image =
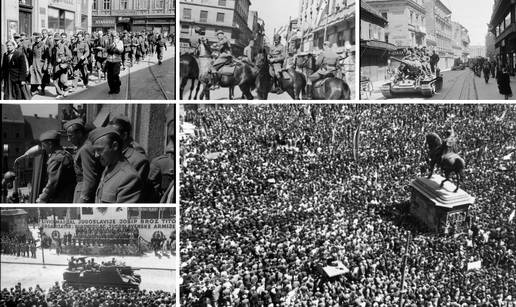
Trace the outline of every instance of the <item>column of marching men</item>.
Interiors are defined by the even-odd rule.
[[[62,147],[60,143],[61,136],[59,131],[51,130],[42,133],[39,140],[44,153],[47,157],[45,166],[48,178],[36,201],[38,203],[160,203],[174,201],[174,144],[166,147],[164,154],[149,159],[144,148],[131,137],[132,125],[129,119],[122,114],[113,118],[108,126],[91,129],[91,124],[85,124],[82,117],[67,121],[63,124],[63,129],[66,133],[68,140],[74,145],[73,149]],[[8,198],[7,202],[16,202],[20,198],[19,191],[14,191],[13,195]]]
[[[36,241],[27,236],[15,233],[7,232],[3,232],[0,238],[0,250],[2,254],[13,255],[19,257],[21,256],[26,257],[36,258]]]
[[[32,37],[27,37],[26,33],[14,34],[11,39],[1,45],[1,76],[5,100],[18,99],[30,99],[37,94],[44,96],[50,95],[44,89],[49,86],[55,87],[57,100],[76,91],[81,79],[81,87],[88,88],[90,75],[96,75],[96,83],[107,79],[110,89],[110,93],[118,93],[120,87],[119,72],[157,54],[158,64],[162,64],[163,54],[167,47],[167,43],[171,45],[174,40],[172,35],[166,36],[158,33],[146,32],[118,32],[111,30],[105,33],[101,31],[91,33],[83,32],[78,32],[73,35],[65,33],[56,33],[43,29],[42,31],[33,33]]]

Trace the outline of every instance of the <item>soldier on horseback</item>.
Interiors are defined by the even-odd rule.
[[[269,55],[272,66],[274,73],[274,87],[272,91],[278,94],[284,93],[280,85],[281,73],[283,63],[285,59],[285,47],[281,43],[281,36],[278,34],[274,34],[274,45],[270,49]]]
[[[213,49],[218,50],[218,55],[212,65],[212,67],[209,72],[217,76],[221,67],[230,63],[232,59],[231,48],[231,43],[222,30],[218,30],[217,35],[218,41],[213,45]],[[213,90],[217,88],[214,81],[211,90]]]
[[[339,56],[331,47],[331,43],[327,41],[323,43],[323,51],[318,57],[316,61],[316,66],[320,68],[314,73],[308,77],[307,87],[308,97],[311,100],[313,86],[317,81],[322,79],[329,75],[335,74],[337,70],[337,64],[339,60]]]

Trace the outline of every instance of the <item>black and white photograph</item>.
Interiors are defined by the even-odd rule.
[[[180,105],[180,204],[181,306],[513,306],[516,302],[516,105],[476,104],[323,104]]]
[[[235,99],[284,100],[347,100],[355,98],[355,0],[348,0],[180,0],[178,11],[180,15],[180,99],[231,100]]]
[[[97,99],[114,100],[175,100],[175,0],[45,0],[9,0],[1,2],[1,95],[3,100],[93,100]]]
[[[515,4],[511,1],[502,0],[482,1],[454,0],[411,0],[407,1],[387,0],[360,0],[360,99],[367,100],[390,99],[479,100],[513,100],[512,89],[515,85],[516,55]]]
[[[2,188],[1,203],[175,203],[175,105],[161,104],[2,104]]]
[[[0,277],[2,288],[0,295],[0,306],[149,306],[158,307],[175,306],[176,296],[176,287],[178,280],[175,221],[175,208],[145,207],[25,207],[21,208],[4,208],[0,209],[1,225],[1,248]]]

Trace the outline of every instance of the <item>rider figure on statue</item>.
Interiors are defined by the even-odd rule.
[[[454,131],[453,126],[446,131],[445,137],[443,140],[443,154],[446,154],[451,152],[453,153],[457,153],[457,136]]]
[[[231,43],[222,30],[218,30],[217,35],[218,41],[213,45],[213,49],[218,50],[218,55],[217,59],[213,62],[212,68],[210,72],[216,76],[218,75],[218,71],[225,65],[230,63],[232,59],[231,48]],[[211,89],[212,90],[217,89],[216,83],[217,82],[213,82],[214,84]]]
[[[280,85],[281,73],[283,65],[285,58],[285,47],[281,43],[281,36],[278,34],[274,34],[274,45],[270,49],[269,57],[271,58],[270,63],[272,64],[272,68],[274,72],[274,88],[271,92],[276,92],[274,93],[279,94],[284,93]]]
[[[309,76],[307,83],[307,88],[308,98],[311,99],[312,95],[313,84],[329,75],[336,73],[337,69],[337,64],[340,58],[338,54],[331,48],[331,44],[329,41],[325,41],[323,45],[323,51],[318,57],[316,61],[316,66],[321,68],[317,71]]]

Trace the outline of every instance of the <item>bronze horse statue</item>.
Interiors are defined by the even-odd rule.
[[[257,54],[256,59],[256,65],[257,69],[255,82],[255,86],[258,98],[258,99],[263,100],[267,100],[269,92],[271,91],[273,84],[273,79],[270,73],[270,63],[268,59],[268,55],[266,50],[267,49],[263,48],[260,53]]]
[[[249,64],[242,62],[236,62],[234,72],[230,75],[221,75],[216,78],[210,71],[213,62],[211,49],[208,45],[208,40],[201,40],[199,47],[199,59],[200,75],[199,79],[203,87],[200,95],[200,99],[204,98],[208,100],[210,99],[210,86],[217,83],[219,86],[229,88],[229,98],[231,101],[234,97],[234,90],[235,86],[239,86],[243,94],[247,99],[252,100],[254,96],[250,93],[254,83],[254,77],[252,69]]]
[[[180,87],[180,99],[183,99],[184,90],[187,84],[188,80],[191,80],[191,85],[189,97],[188,99],[191,100],[192,99],[192,95],[194,91],[196,81],[198,81],[199,77],[199,65],[196,58],[193,54],[188,53],[180,56],[180,78],[181,82]],[[200,82],[198,82],[194,97],[196,101],[199,91],[200,87]]]
[[[349,85],[345,81],[330,74],[321,80],[317,81],[312,87],[311,99],[318,100],[350,100],[351,91]],[[306,54],[298,55],[295,62],[296,67],[301,70],[306,78],[313,74],[318,69],[315,56],[310,53]]]
[[[430,173],[428,178],[431,178],[436,164],[441,168],[445,175],[445,179],[442,181],[440,186],[443,187],[445,182],[450,180],[451,174],[454,173],[457,179],[455,192],[457,192],[461,183],[464,179],[464,175],[463,171],[466,165],[464,159],[462,158],[450,148],[447,144],[443,143],[440,137],[435,133],[430,133],[426,135],[426,142],[428,146],[428,150],[430,161]]]

